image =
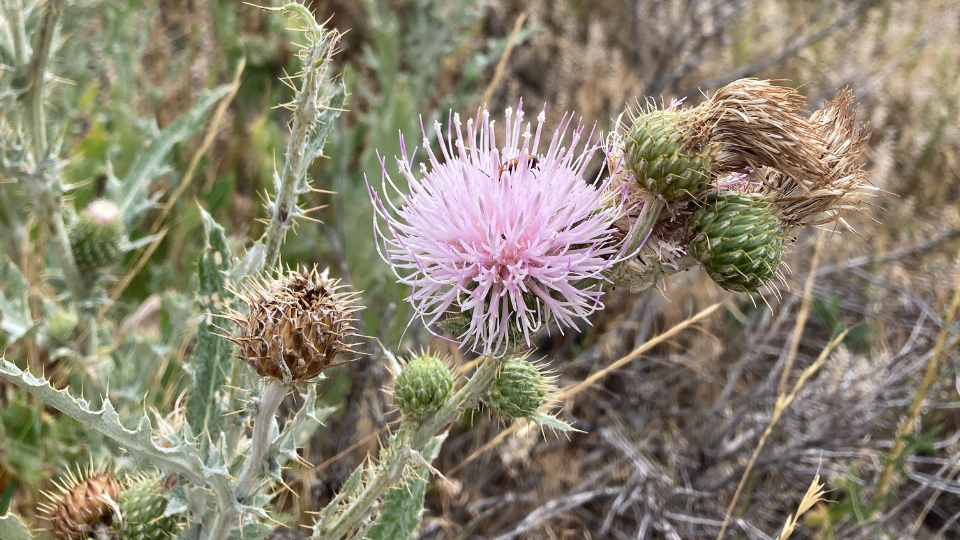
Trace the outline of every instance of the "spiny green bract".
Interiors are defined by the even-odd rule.
[[[489,391],[488,397],[491,407],[502,416],[512,418],[527,418],[537,413],[547,394],[549,387],[547,379],[540,371],[536,365],[522,358],[506,360],[502,366]]]
[[[169,503],[164,494],[168,489],[159,477],[145,476],[137,479],[122,491],[119,498],[119,508],[122,521],[122,533],[124,538],[128,540],[169,540],[175,537],[178,530],[178,521],[177,516],[163,516]]]
[[[633,174],[640,186],[669,200],[676,200],[694,196],[698,190],[710,181],[715,148],[707,147],[702,153],[686,152],[681,149],[688,138],[679,127],[685,112],[654,110],[635,118],[626,136],[624,151],[624,166]]]
[[[741,193],[736,191],[721,191],[708,196],[688,223],[694,236],[690,244],[690,252],[700,263],[716,283],[727,290],[747,293],[756,291],[775,276],[781,261],[788,235],[788,229],[781,220],[779,208],[768,198],[760,194]]]
[[[396,403],[403,415],[414,420],[418,420],[439,409],[453,394],[454,381],[450,370],[446,363],[434,356],[428,354],[424,354],[411,360],[404,365],[396,381],[394,392]]]
[[[116,264],[122,254],[122,245],[125,233],[123,224],[116,206],[106,201],[95,201],[80,215],[69,231],[71,249],[78,267],[84,274],[94,275]]]

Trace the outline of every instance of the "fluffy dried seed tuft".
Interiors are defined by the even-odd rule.
[[[741,79],[721,88],[713,97],[697,107],[687,121],[686,129],[690,130],[691,138],[685,148],[686,151],[696,151],[714,143],[721,143],[725,146],[717,158],[715,172],[719,176],[732,172],[743,172],[770,167],[804,183],[813,183],[830,173],[828,165],[821,159],[824,146],[820,130],[812,122],[801,115],[805,99],[793,89],[774,85],[769,82],[755,79]]]
[[[40,509],[51,524],[50,532],[56,540],[85,540],[97,530],[109,528],[113,521],[121,488],[113,472],[97,472],[89,470],[84,474],[77,475],[71,472],[63,482],[57,486],[60,493],[44,492],[50,501],[41,505]],[[86,479],[80,480],[83,475]]]
[[[870,136],[865,127],[857,122],[852,92],[847,88],[837,92],[834,98],[812,114],[810,120],[825,145],[819,161],[827,167],[827,173],[818,177],[791,176],[776,170],[764,170],[758,175],[765,191],[771,194],[782,211],[784,221],[791,226],[819,225],[842,220],[843,213],[861,206],[865,193],[873,189],[860,161]]]
[[[247,305],[247,313],[232,312],[225,316],[239,326],[235,335],[226,337],[240,346],[239,357],[253,367],[260,376],[275,378],[287,384],[312,378],[331,365],[337,356],[350,350],[351,345],[344,341],[355,333],[351,314],[359,309],[354,303],[354,293],[339,293],[339,280],[328,279],[327,272],[319,273],[314,267],[312,271],[293,271],[276,279],[258,281],[237,296]]]

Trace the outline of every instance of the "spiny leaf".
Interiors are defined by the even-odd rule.
[[[220,99],[230,92],[232,85],[222,85],[202,96],[196,105],[164,129],[153,143],[139,154],[122,181],[109,187],[108,198],[115,202],[120,209],[125,224],[129,227],[151,204],[146,196],[149,184],[163,167],[169,153],[175,144],[182,142],[192,136],[203,127],[207,111]]]
[[[419,527],[429,475],[427,468],[421,465],[413,467],[414,472],[407,478],[406,482],[392,488],[385,497],[379,522],[371,529],[366,537],[372,540],[410,540]],[[447,435],[444,433],[432,439],[420,454],[430,464],[436,459],[441,446]]]
[[[222,411],[218,410],[218,394],[226,381],[225,374],[229,371],[231,360],[231,344],[220,335],[216,325],[225,323],[217,318],[229,294],[226,288],[225,272],[229,269],[230,252],[224,231],[206,211],[200,209],[206,235],[206,247],[199,264],[199,301],[201,309],[206,315],[200,324],[197,336],[197,346],[192,360],[193,372],[193,384],[186,405],[186,420],[196,429],[210,435],[201,439],[204,446],[207,440],[217,440],[221,429]]]
[[[570,431],[578,431],[567,423],[552,415],[537,412],[528,419],[541,426],[546,427],[565,432]]]
[[[76,399],[66,390],[55,390],[46,379],[38,378],[28,372],[23,371],[5,359],[0,359],[0,375],[62,413],[107,436],[119,443],[125,450],[138,457],[147,459],[153,464],[169,471],[179,473],[195,484],[207,484],[217,490],[230,483],[228,478],[215,478],[205,473],[198,454],[193,446],[183,442],[172,447],[159,447],[152,441],[152,428],[149,416],[143,415],[136,430],[129,430],[120,423],[119,416],[109,400],[105,400],[99,411],[92,411],[84,398]]]
[[[0,516],[0,537],[4,540],[33,540],[34,538],[28,529],[17,516],[8,513]]]

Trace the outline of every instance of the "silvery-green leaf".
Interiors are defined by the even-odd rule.
[[[430,473],[424,465],[414,465],[412,474],[407,475],[406,482],[391,489],[385,497],[378,523],[370,529],[366,537],[372,540],[408,540],[412,538],[419,527],[420,521],[420,516],[423,511],[424,500]],[[422,458],[428,463],[432,463],[436,459],[443,442],[447,436],[446,432],[430,440],[421,453]]]
[[[31,332],[36,326],[30,316],[29,308],[26,303],[26,296],[28,288],[28,284],[17,267],[8,258],[0,262],[0,283],[5,284],[5,290],[0,290],[0,327],[7,335],[7,341],[16,341]]]
[[[537,412],[530,418],[530,420],[541,426],[548,427],[560,431],[578,431],[569,424],[552,415]]]
[[[7,540],[33,540],[34,538],[30,531],[17,516],[8,513],[0,516],[0,539]]]
[[[193,370],[193,383],[186,404],[186,420],[197,430],[209,436],[201,438],[201,444],[205,446],[207,440],[218,440],[224,411],[220,410],[218,395],[226,381],[225,374],[229,372],[232,360],[230,342],[220,335],[221,331],[216,326],[227,326],[227,321],[219,318],[230,295],[225,286],[225,273],[229,268],[230,252],[224,231],[206,211],[200,209],[205,231],[206,246],[199,264],[199,304],[205,316],[197,331],[197,345],[191,363]]]
[[[208,110],[218,101],[230,92],[231,85],[223,85],[204,94],[192,109],[184,113],[162,131],[158,137],[145,149],[137,157],[122,181],[115,183],[112,190],[108,188],[108,198],[117,204],[128,227],[153,203],[148,202],[147,193],[150,182],[160,173],[168,156],[174,145],[184,141],[191,137],[203,127]]]

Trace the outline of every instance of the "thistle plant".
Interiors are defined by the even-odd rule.
[[[577,330],[604,307],[604,297],[615,283],[626,282],[633,291],[650,287],[671,273],[700,264],[720,287],[752,294],[777,276],[784,252],[798,227],[829,224],[860,204],[867,180],[858,162],[867,138],[850,111],[852,99],[846,91],[808,118],[801,114],[802,100],[796,92],[763,81],[745,80],[730,84],[698,107],[671,106],[631,112],[630,122],[606,140],[564,113],[551,133],[546,108],[527,123],[522,105],[505,111],[502,133],[485,107],[464,123],[456,112],[432,126],[439,149],[423,130],[424,162],[404,150],[390,164],[384,158],[379,189],[368,182],[374,237],[382,258],[408,293],[415,316],[432,332],[479,357],[470,375],[429,351],[401,363],[386,345],[374,358],[394,371],[393,400],[401,418],[377,455],[360,465],[311,524],[311,540],[412,538],[422,511],[426,482],[452,424],[464,413],[484,406],[500,417],[565,431],[572,427],[546,410],[555,394],[554,379],[543,365],[528,361],[540,332]],[[0,361],[0,375],[63,414],[108,437],[144,464],[149,473],[91,471],[64,484],[45,512],[56,540],[83,540],[100,538],[211,540],[267,538],[276,519],[274,489],[285,484],[284,467],[302,459],[302,449],[332,411],[317,394],[328,371],[356,359],[363,339],[353,318],[365,298],[317,267],[282,270],[279,257],[285,237],[306,214],[304,198],[315,190],[307,171],[322,151],[347,96],[335,65],[340,32],[322,27],[302,4],[273,9],[299,19],[306,41],[300,53],[288,143],[265,208],[269,219],[263,236],[235,257],[224,228],[202,209],[204,249],[198,264],[196,306],[196,334],[184,399],[168,410],[132,413],[105,398],[94,406],[7,360]],[[93,201],[75,217],[63,210],[57,162],[42,117],[43,90],[61,1],[44,10],[32,60],[22,62],[31,83],[23,92],[22,130],[7,122],[6,132],[18,134],[3,156],[3,172],[33,197],[35,214],[59,262],[66,307],[51,301],[42,307],[52,315],[44,325],[33,323],[24,276],[15,269],[17,301],[1,298],[6,332],[22,340],[42,327],[51,342],[66,348],[77,334],[90,336],[78,353],[95,357],[110,271],[130,243],[126,236],[152,204],[147,198],[153,165],[197,123],[185,120],[124,179],[110,178],[105,199]],[[601,153],[610,174],[584,178]],[[217,99],[209,98],[193,114],[194,121]],[[17,528],[15,540],[29,540],[29,530]],[[17,221],[19,211],[4,213],[4,223]]]

